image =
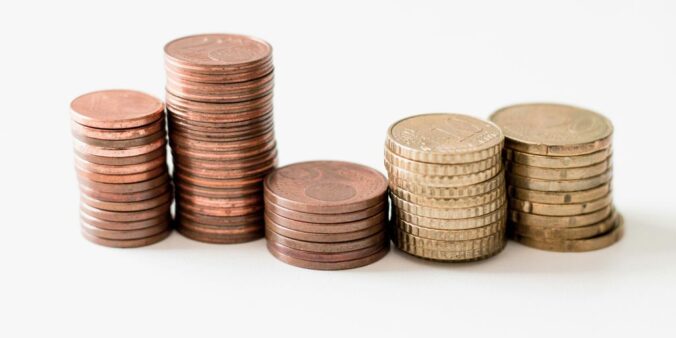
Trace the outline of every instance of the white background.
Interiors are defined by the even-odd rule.
[[[162,336],[166,337],[245,336],[392,336],[425,337],[491,335],[495,337],[600,335],[674,336],[676,291],[676,205],[674,197],[674,148],[676,105],[676,7],[673,1],[581,1],[353,2],[229,2],[51,1],[42,3],[22,2],[0,4],[0,91],[2,107],[1,225],[0,336]],[[531,249],[512,242],[500,255],[484,262],[454,265],[437,264],[415,259],[394,250],[382,260],[366,268],[337,272],[308,271],[277,262],[265,249],[264,240],[238,245],[210,245],[188,240],[177,234],[152,247],[120,251],[92,245],[79,236],[77,187],[72,161],[68,106],[71,99],[84,92],[108,88],[134,88],[163,97],[163,44],[176,37],[203,32],[237,32],[261,37],[273,44],[276,69],[275,118],[281,165],[303,160],[336,159],[358,162],[383,170],[382,149],[387,127],[397,119],[416,113],[446,111],[485,117],[503,105],[534,101],[555,101],[583,106],[603,113],[615,123],[615,202],[626,218],[627,236],[612,248],[584,254],[558,254]]]

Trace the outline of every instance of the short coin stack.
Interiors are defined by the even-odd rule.
[[[372,263],[383,257],[389,249],[389,241],[386,235],[387,209],[387,182],[384,176],[374,169],[348,162],[326,161],[314,161],[294,164],[280,168],[269,175],[265,180],[266,232],[268,249],[276,258],[289,264],[309,269],[334,270],[354,268]]]
[[[81,199],[81,231],[85,238],[97,244],[113,247],[136,247],[152,244],[167,237],[171,230],[170,208],[173,196],[166,164],[166,136],[163,104],[158,99],[143,93],[127,90],[108,90],[84,94],[71,102],[72,132],[74,137],[75,165],[80,187]]]
[[[236,243],[261,238],[264,234],[262,179],[276,166],[277,156],[273,126],[272,109],[273,68],[270,45],[258,39],[238,35],[220,34],[207,34],[181,38],[170,42],[165,47],[165,66],[167,74],[166,97],[169,119],[170,141],[174,162],[174,179],[177,197],[176,218],[177,230],[189,238],[210,243]]]
[[[571,106],[552,104],[524,104],[509,107],[496,111],[490,119],[502,128],[506,138],[505,152],[510,211],[510,222],[509,231],[512,238],[526,245],[546,250],[570,252],[586,251],[604,248],[618,241],[623,233],[623,218],[613,207],[611,186],[612,170],[611,162],[613,125],[606,117],[591,111]]]
[[[494,124],[464,115],[439,113],[408,117],[393,124],[388,131],[385,149],[385,164],[388,174],[393,210],[392,220],[393,240],[397,247],[411,255],[433,260],[460,262],[484,259],[499,253],[505,245],[506,200],[501,155],[504,139],[502,132]]]

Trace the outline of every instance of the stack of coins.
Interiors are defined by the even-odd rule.
[[[113,247],[137,247],[151,244],[166,238],[171,230],[170,208],[173,198],[166,162],[166,136],[163,103],[157,99],[144,93],[127,90],[108,90],[84,94],[71,102],[72,132],[74,137],[75,165],[81,191],[81,231],[85,238],[97,244]]]
[[[602,115],[588,110],[570,106],[554,104],[524,104],[503,108],[492,115],[491,120],[501,127],[506,137],[505,152],[510,211],[509,233],[512,238],[526,245],[546,250],[570,252],[587,251],[606,247],[618,241],[623,233],[623,218],[613,209],[611,185],[612,171],[611,158],[612,152],[611,143],[613,127],[610,121]]]
[[[439,113],[408,117],[393,124],[388,131],[385,149],[385,164],[388,174],[393,211],[391,223],[393,241],[398,248],[412,255],[433,260],[457,262],[479,260],[498,254],[505,247],[506,200],[501,155],[504,139],[502,132],[494,124],[464,115]]]
[[[170,132],[169,136],[174,162],[174,180],[177,198],[176,215],[177,230],[189,238],[210,243],[233,243],[249,241],[264,236],[262,180],[276,165],[277,155],[273,130],[272,107],[273,69],[270,45],[263,41],[246,36],[222,34],[208,34],[181,38],[170,42],[165,47],[165,66],[167,74],[166,97]]]
[[[355,268],[375,262],[384,256],[389,248],[389,241],[386,236],[387,208],[387,182],[384,176],[374,169],[353,163],[332,161],[314,161],[294,164],[280,168],[269,175],[265,181],[265,217],[267,244],[269,251],[278,259],[289,264],[309,269],[332,270]]]

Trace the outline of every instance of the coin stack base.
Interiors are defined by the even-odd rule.
[[[145,246],[161,241],[170,234],[172,221],[170,211],[173,198],[173,192],[166,166],[166,136],[163,104],[151,96],[139,92],[126,90],[107,90],[82,95],[71,102],[72,132],[74,137],[75,165],[80,187],[80,214],[81,232],[86,239],[94,243],[110,247],[127,248]]]
[[[267,246],[271,254],[281,261],[298,267],[321,270],[338,270],[356,268],[370,264],[384,257],[390,248],[386,230],[387,214],[388,210],[386,200],[387,183],[383,175],[370,168],[347,162],[325,161],[299,163],[280,168],[269,175],[265,181],[265,215]]]
[[[222,34],[207,34],[181,38],[170,42],[165,47],[165,67],[167,75],[166,98],[169,117],[169,136],[174,162],[174,181],[176,188],[176,226],[178,231],[186,237],[203,242],[227,244],[251,241],[264,236],[262,180],[276,166],[277,160],[272,114],[273,67],[270,46],[264,42],[247,36]]]
[[[427,114],[410,117],[397,122],[389,129],[385,150],[385,164],[388,174],[393,213],[391,224],[393,241],[399,249],[414,256],[430,260],[450,262],[466,262],[489,258],[501,252],[505,245],[506,201],[501,156],[503,137],[499,129],[492,123],[457,114]]]
[[[525,245],[544,250],[566,252],[580,252],[600,249],[610,246],[622,237],[624,230],[623,217],[613,208],[611,183],[612,175],[612,151],[611,142],[613,127],[609,120],[599,114],[576,107],[554,104],[526,104],[503,108],[490,117],[495,123],[502,127],[506,137],[505,153],[509,196],[509,234],[511,238]]]

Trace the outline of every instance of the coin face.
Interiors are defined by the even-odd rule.
[[[82,95],[78,97],[71,102],[71,116],[74,121],[83,125],[90,127],[109,129],[116,129],[137,127],[149,124],[157,120],[162,116],[164,107],[161,101],[147,94],[131,90],[103,90]]]
[[[609,120],[600,114],[584,109],[567,105],[534,103],[536,104],[524,104],[507,107],[497,111],[489,118],[502,129],[508,142],[508,146],[514,146],[516,150],[522,151],[533,154],[550,155],[566,155],[585,154],[609,147],[613,126]]]
[[[500,150],[504,138],[501,130],[493,123],[460,114],[437,113],[412,116],[401,120],[393,124],[388,131],[387,145],[389,149],[400,156],[413,160],[436,163],[461,163],[478,161],[497,154]]]
[[[228,34],[204,34],[184,37],[172,41],[166,44],[164,51],[167,56],[178,61],[196,65],[217,66],[237,65],[249,63],[264,59],[270,56],[271,52],[271,46],[265,42],[255,38],[242,35]]]

